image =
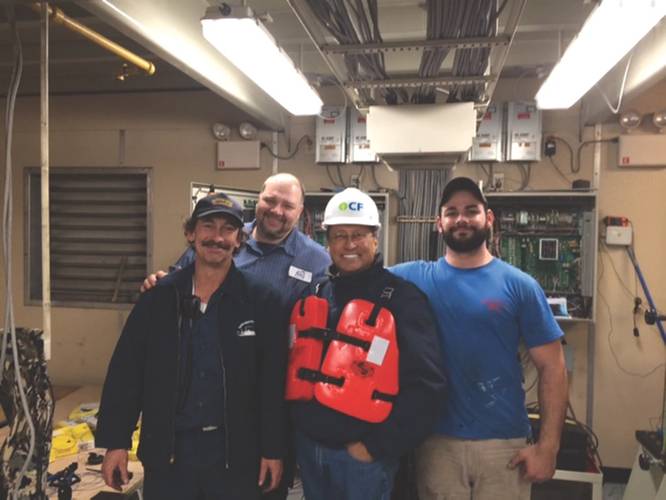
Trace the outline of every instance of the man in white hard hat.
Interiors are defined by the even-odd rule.
[[[425,296],[412,285],[384,270],[377,237],[380,226],[377,207],[368,195],[351,187],[333,196],[326,207],[323,226],[326,230],[330,256],[333,262],[328,278],[315,284],[310,294],[297,302],[292,312],[289,367],[287,373],[286,398],[291,401],[292,424],[295,430],[296,452],[306,498],[314,500],[380,500],[389,499],[399,457],[419,444],[430,432],[438,416],[445,389],[435,323]]]

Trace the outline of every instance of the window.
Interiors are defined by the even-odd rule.
[[[114,304],[127,304],[137,301],[138,289],[148,270],[150,248],[148,203],[149,197],[149,169],[127,168],[52,168],[50,174],[51,300],[56,305],[96,306],[107,307]],[[26,171],[26,291],[28,303],[41,300],[41,254],[40,169],[29,167]]]

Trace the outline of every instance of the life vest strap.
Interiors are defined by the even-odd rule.
[[[374,390],[371,397],[374,401],[374,399],[392,403],[396,401],[396,396],[394,395],[389,394]]]
[[[297,376],[301,379],[312,382],[322,382],[334,385],[340,387],[344,385],[344,377],[334,377],[328,376],[324,374],[319,371],[305,368],[300,368],[297,373]]]
[[[371,342],[367,341],[326,328],[311,328],[307,330],[298,332],[298,336],[304,338],[311,338],[321,340],[335,340],[359,347],[366,351],[370,350]]]

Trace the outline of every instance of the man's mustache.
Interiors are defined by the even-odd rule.
[[[225,250],[229,250],[233,247],[229,244],[224,242],[217,243],[213,241],[204,241],[200,244],[205,247],[213,247]]]

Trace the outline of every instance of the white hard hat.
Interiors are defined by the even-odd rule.
[[[337,225],[359,225],[377,227],[381,227],[377,206],[370,196],[355,188],[348,188],[333,196],[326,205],[322,227],[325,229],[330,226]]]

